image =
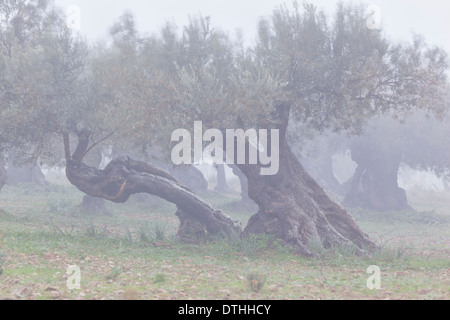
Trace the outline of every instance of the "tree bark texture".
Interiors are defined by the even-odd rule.
[[[243,234],[271,234],[297,248],[299,253],[306,256],[318,256],[310,248],[311,241],[319,241],[325,248],[350,243],[355,244],[357,252],[361,253],[374,247],[374,243],[369,238],[358,226],[350,215],[341,207],[331,200],[315,180],[308,174],[289,147],[286,138],[286,131],[288,124],[290,110],[289,106],[282,105],[277,108],[277,113],[273,116],[277,121],[273,126],[280,130],[280,169],[277,175],[271,176],[260,176],[260,166],[239,165],[239,167],[248,180],[249,196],[259,207],[259,211],[250,220]]]
[[[136,161],[129,158],[120,158],[112,161],[103,171],[83,164],[82,157],[89,143],[90,132],[86,130],[78,133],[79,142],[76,152],[67,160],[66,169],[66,175],[69,181],[81,191],[91,196],[105,199],[117,203],[125,203],[133,194],[146,193],[154,195],[177,205],[177,215],[180,219],[181,224],[178,233],[178,237],[193,242],[201,237],[212,235],[223,235],[228,236],[232,234],[241,232],[241,223],[233,220],[222,212],[218,210],[214,210],[211,205],[202,200],[190,190],[182,185],[174,178],[163,170],[144,162]],[[66,158],[70,153],[70,146],[68,134],[64,137],[66,152]]]
[[[363,140],[356,143],[352,146],[352,158],[358,165],[357,169],[351,181],[349,190],[344,201],[344,205],[351,207],[359,207],[372,210],[379,211],[409,210],[412,208],[408,205],[406,192],[398,186],[398,172],[401,162],[401,154],[395,150],[385,150],[379,147],[375,144],[371,144],[370,141]]]

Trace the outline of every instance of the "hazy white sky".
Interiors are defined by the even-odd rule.
[[[77,5],[81,10],[81,31],[89,40],[93,41],[106,36],[109,28],[124,11],[129,10],[135,15],[138,27],[141,32],[150,33],[156,32],[169,20],[182,27],[187,21],[189,15],[198,15],[211,16],[214,25],[233,33],[238,29],[242,30],[246,40],[250,41],[254,38],[259,17],[269,15],[275,7],[284,3],[291,5],[292,0],[157,0],[55,0],[56,4],[64,9],[71,5]],[[450,53],[450,1],[442,0],[368,0],[362,2],[380,7],[383,24],[388,34],[397,40],[409,40],[412,32],[424,35],[429,43],[442,46]],[[333,13],[338,0],[310,0],[329,14]]]

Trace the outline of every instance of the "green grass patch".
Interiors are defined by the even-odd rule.
[[[320,259],[305,259],[269,235],[242,237],[236,234],[228,239],[219,238],[203,244],[191,245],[178,242],[175,237],[178,225],[174,206],[153,197],[133,197],[127,204],[106,203],[111,216],[95,216],[76,211],[84,195],[70,186],[50,186],[42,188],[31,186],[5,187],[0,196],[0,298],[29,299],[236,299],[449,299],[449,222],[450,212],[444,210],[444,200],[439,199],[439,208],[434,209],[433,203],[423,204],[420,212],[398,212],[380,213],[361,210],[350,210],[356,221],[379,245],[370,255],[360,256],[352,245],[324,249],[321,245],[311,243],[311,248],[319,254]],[[235,218],[246,222],[254,211],[235,207],[239,200],[235,195],[223,196],[208,192],[200,195],[213,205]],[[382,273],[382,289],[371,291],[365,286],[369,275],[365,272],[370,265],[378,265]],[[67,279],[66,270],[69,265],[78,265],[81,269],[81,290],[68,290],[66,283]]]

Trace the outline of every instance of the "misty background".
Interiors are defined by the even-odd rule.
[[[144,34],[158,34],[163,26],[168,22],[175,23],[180,29],[189,22],[190,17],[211,16],[213,26],[226,31],[232,36],[241,37],[247,45],[253,44],[257,36],[257,28],[259,20],[270,15],[276,7],[283,5],[292,6],[294,1],[266,0],[192,0],[188,1],[170,0],[166,1],[120,0],[56,0],[55,4],[65,10],[71,6],[78,6],[81,11],[81,27],[78,33],[92,44],[98,41],[107,41],[111,27],[124,12],[133,13],[138,31]],[[450,2],[439,0],[431,0],[427,1],[419,0],[375,0],[362,2],[370,6],[378,6],[381,13],[381,21],[383,32],[395,42],[406,42],[411,40],[413,34],[421,35],[426,39],[428,44],[438,46],[450,53],[450,38],[447,33],[450,28]],[[399,172],[399,186],[406,189],[418,187],[440,191],[444,190],[443,182],[431,172],[413,170],[404,165]],[[334,155],[334,173],[341,182],[348,180],[353,174],[357,166],[348,155]],[[332,18],[336,7],[339,2],[348,3],[358,3],[350,0],[316,0],[311,2]],[[200,169],[208,180],[213,179],[216,173],[215,168],[204,164]],[[227,178],[233,180],[233,176],[231,168],[226,168]],[[301,5],[303,1],[297,1]]]
[[[293,1],[266,0],[191,0],[187,1],[173,0],[162,1],[148,0],[56,0],[55,4],[65,9],[74,4],[81,9],[81,28],[80,33],[92,42],[108,36],[108,31],[115,21],[126,11],[132,12],[135,17],[138,30],[143,33],[158,33],[163,25],[168,21],[174,22],[180,27],[186,25],[190,16],[211,16],[213,25],[227,31],[232,35],[237,32],[241,32],[246,42],[252,43],[255,37],[259,19],[263,16],[269,16],[278,5],[286,4],[291,8]],[[383,28],[386,34],[394,40],[406,41],[411,39],[411,33],[423,35],[429,44],[441,46],[450,52],[450,38],[447,33],[450,28],[450,3],[442,0],[373,0],[363,2],[380,8]],[[337,3],[358,3],[350,0],[314,0],[313,3],[332,17]],[[297,1],[301,5],[303,1]]]
[[[283,1],[132,1],[0,0],[0,299],[123,299],[127,300],[238,299],[449,299],[450,233],[450,109],[449,4],[436,1],[314,1],[310,3]],[[188,164],[174,165],[174,131],[182,127],[191,133],[196,120],[209,129],[277,129],[279,170],[275,176],[262,176],[263,156],[254,164],[224,165],[210,161],[198,167]],[[245,151],[253,138],[248,130],[248,141],[239,138],[235,150]],[[380,13],[380,31],[370,23],[372,9]],[[189,156],[192,134],[183,138],[183,156]],[[71,265],[78,268],[78,289],[72,287]],[[372,266],[382,271],[383,277],[370,284]],[[80,10],[80,27],[75,21],[70,8]],[[233,148],[228,144],[213,151],[216,156]]]

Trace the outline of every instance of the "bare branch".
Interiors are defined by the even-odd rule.
[[[81,156],[78,160],[77,158],[77,162],[80,163],[87,154],[97,146],[107,140],[112,136],[114,135],[115,131],[112,132],[97,142],[94,141],[93,137],[91,137],[91,139],[93,143]]]

